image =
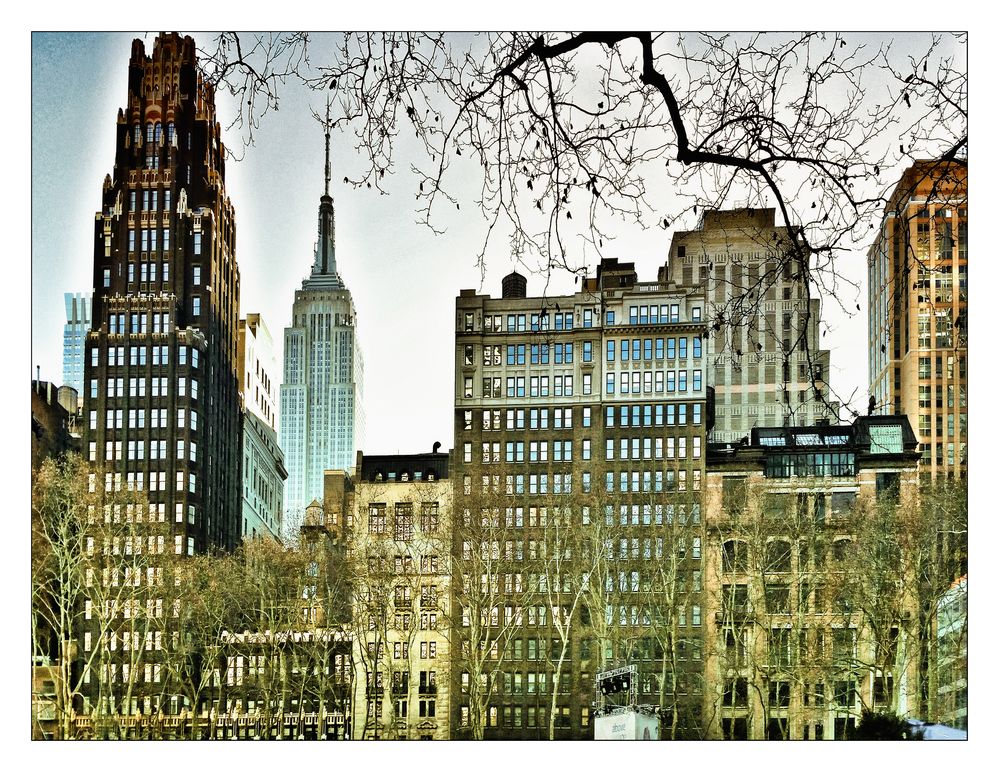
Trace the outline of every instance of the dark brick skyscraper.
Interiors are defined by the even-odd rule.
[[[176,552],[192,554],[215,548],[233,549],[239,539],[241,432],[236,366],[240,274],[235,260],[235,213],[225,191],[224,147],[216,118],[213,87],[204,81],[198,66],[194,39],[166,33],[156,39],[149,57],[141,40],[132,42],[127,101],[118,114],[115,166],[104,182],[102,210],[95,215],[93,327],[86,340],[84,398],[84,453],[100,468],[92,485],[109,489],[133,487],[146,492],[155,518],[172,524]]]

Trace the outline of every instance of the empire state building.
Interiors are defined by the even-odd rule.
[[[363,442],[364,428],[363,393],[363,360],[357,337],[357,316],[351,293],[337,272],[335,242],[335,212],[330,192],[330,133],[326,131],[325,190],[320,199],[317,240],[311,273],[295,294],[291,326],[285,329],[284,348],[284,372],[281,396],[280,444],[284,452],[288,475],[285,493],[286,522],[291,530],[300,522],[304,509],[314,500],[322,500],[324,471],[330,469],[350,469],[354,463],[356,448]]]

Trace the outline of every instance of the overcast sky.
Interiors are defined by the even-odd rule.
[[[476,259],[485,231],[481,218],[471,205],[443,220],[447,233],[437,236],[415,222],[413,180],[403,171],[390,183],[391,195],[350,189],[341,183],[355,161],[351,138],[333,135],[332,193],[336,205],[337,268],[354,295],[365,362],[366,453],[429,451],[435,439],[448,447],[452,441],[453,307],[459,289],[481,287]],[[93,215],[99,209],[102,180],[113,169],[116,111],[125,104],[131,39],[142,37],[150,54],[154,34],[36,34],[32,36],[31,68],[32,80],[32,370],[40,364],[43,379],[62,382],[63,293],[89,290],[92,277]],[[240,314],[260,312],[275,342],[277,362],[282,362],[283,330],[290,321],[293,293],[309,272],[313,257],[319,197],[323,186],[323,133],[309,109],[321,109],[320,97],[290,85],[282,91],[279,111],[266,116],[241,161],[227,162],[226,188],[236,210],[236,253],[241,273]],[[826,302],[823,317],[830,328],[821,345],[832,349],[832,386],[841,397],[856,393],[852,406],[861,411],[867,402],[866,311],[849,318]],[[623,228],[606,254],[636,263],[640,280],[653,280],[668,251],[672,230]],[[862,284],[861,295],[841,298],[845,308],[866,307],[866,255],[861,250],[840,262],[845,275]],[[501,279],[513,266],[500,241],[490,251],[483,291],[499,296]],[[572,291],[572,276],[554,276],[548,294]],[[223,127],[233,114],[224,94],[217,100]],[[222,137],[237,152],[243,152],[235,129]],[[529,275],[529,294],[541,292],[542,279]],[[200,47],[211,42],[207,35],[194,35]]]

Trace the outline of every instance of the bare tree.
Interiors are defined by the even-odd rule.
[[[414,130],[422,153],[414,171],[425,186],[419,192],[428,221],[437,202],[459,203],[449,189],[448,171],[459,174],[461,152],[472,153],[482,169],[483,185],[479,205],[491,226],[502,216],[516,225],[523,243],[538,246],[557,263],[563,260],[558,217],[575,209],[592,228],[601,215],[626,213],[645,223],[660,221],[644,179],[655,174],[689,184],[689,208],[717,206],[735,186],[776,202],[787,227],[806,226],[817,234],[805,243],[829,256],[841,238],[883,202],[860,182],[876,179],[898,155],[919,154],[958,158],[966,145],[966,73],[959,53],[964,41],[932,36],[923,55],[898,56],[889,42],[851,41],[837,34],[733,35],[592,32],[575,34],[495,33],[466,37],[448,34],[376,33],[349,35],[331,45],[300,34],[256,37],[248,45],[236,34],[221,35],[205,56],[211,78],[226,84],[248,111],[262,93],[273,107],[277,86],[295,72],[317,90],[333,89],[340,114],[336,123],[355,127],[359,149],[370,164],[352,184],[381,187],[403,130]],[[541,241],[523,223],[522,213],[539,208],[552,226]],[[905,138],[897,156],[878,134],[888,128]],[[884,87],[883,95],[874,105],[858,97],[869,82]],[[307,52],[312,67],[302,67]]]
[[[166,612],[158,621],[157,628],[163,637],[166,654],[163,662],[165,691],[177,697],[180,714],[183,718],[180,739],[186,738],[187,719],[191,722],[191,740],[215,736],[214,713],[208,709],[213,700],[219,699],[223,684],[229,693],[230,668],[234,688],[242,685],[243,671],[236,668],[237,657],[248,656],[252,664],[246,670],[252,674],[255,670],[255,653],[240,634],[255,627],[257,619],[256,599],[251,593],[245,554],[241,551],[235,554],[177,557],[168,570],[172,579],[166,582],[164,603]],[[203,731],[199,722],[202,711],[210,718]]]
[[[329,739],[330,732],[342,740],[346,735],[348,718],[351,710],[354,686],[352,660],[352,651],[354,635],[351,602],[358,578],[349,572],[345,524],[340,522],[342,513],[333,513],[328,505],[326,516],[331,521],[316,529],[305,529],[298,545],[306,557],[305,617],[313,637],[312,645],[306,650],[310,658],[306,669],[311,675],[306,681],[305,697],[316,707],[319,739]]]
[[[653,464],[654,492],[659,486],[659,480],[665,477],[664,496],[655,492],[644,497],[649,503],[643,505],[643,512],[651,510],[658,534],[653,545],[655,560],[642,566],[645,576],[641,590],[645,614],[651,622],[644,646],[652,645],[651,658],[659,662],[659,675],[652,679],[653,687],[658,686],[658,708],[664,731],[672,739],[677,739],[681,730],[689,737],[702,735],[702,721],[693,708],[700,703],[703,685],[698,669],[703,656],[703,583],[702,552],[704,541],[704,526],[701,516],[699,462],[691,459],[672,458],[671,446],[665,460]]]
[[[550,644],[546,648],[546,657],[552,670],[551,694],[547,737],[551,740],[555,739],[559,715],[559,695],[567,694],[571,685],[571,673],[565,673],[566,666],[571,664],[571,648],[580,646],[579,635],[582,621],[581,616],[594,570],[602,559],[601,550],[587,541],[590,535],[581,522],[583,501],[590,503],[585,491],[575,493],[562,489],[549,499],[543,517],[538,567],[540,580],[539,595],[549,618],[553,635]]]
[[[154,648],[155,637],[149,637],[151,620],[162,610],[156,599],[161,596],[161,557],[166,547],[165,529],[160,528],[142,493],[98,485],[98,474],[78,456],[71,455],[62,461],[45,460],[34,481],[32,507],[32,653],[59,658],[59,676],[56,680],[56,708],[60,738],[74,737],[74,719],[93,698],[92,710],[101,733],[121,734],[120,713],[130,707],[141,666],[150,661],[145,654]]]
[[[523,570],[537,560],[507,557],[504,550],[507,543],[518,545],[522,551],[525,522],[538,515],[538,507],[508,506],[510,500],[499,493],[499,476],[483,475],[481,492],[464,500],[472,506],[455,513],[452,533],[454,570],[451,577],[450,628],[452,632],[451,657],[460,657],[463,669],[459,676],[458,694],[453,697],[453,710],[462,711],[464,707],[454,703],[467,694],[467,727],[459,719],[459,732],[469,731],[473,739],[483,739],[489,710],[501,676],[501,659],[523,624],[525,610],[535,602],[540,589]]]
[[[200,678],[212,687],[192,708],[208,716],[208,738],[218,737],[222,717],[239,712],[245,700],[254,700],[262,736],[282,736],[286,718],[294,716],[298,719],[297,728],[302,726],[305,652],[312,644],[312,633],[307,612],[311,604],[304,589],[308,582],[305,553],[284,546],[271,539],[262,538],[245,541],[234,555],[210,558],[216,562],[194,584],[228,576],[234,584],[228,588],[215,587],[216,600],[230,616],[226,621],[234,626],[218,633],[215,623],[203,629],[202,645],[205,652]]]
[[[210,78],[226,85],[240,106],[238,120],[253,129],[254,108],[277,105],[277,88],[294,72],[313,89],[334,96],[336,126],[353,133],[362,166],[344,180],[355,188],[392,192],[391,175],[408,167],[420,221],[439,233],[453,211],[477,209],[485,229],[477,262],[482,270],[494,240],[506,239],[513,258],[549,277],[555,269],[585,274],[584,252],[600,255],[622,228],[664,228],[695,219],[707,208],[775,207],[786,234],[773,245],[778,276],[788,266],[807,283],[809,297],[826,297],[846,308],[843,289],[857,284],[839,265],[845,252],[867,246],[902,167],[914,158],[938,158],[967,164],[967,73],[964,36],[927,35],[918,52],[888,38],[823,33],[714,35],[637,32],[532,33],[510,32],[465,36],[443,33],[363,33],[323,40],[301,34],[254,37],[249,43],[234,32],[220,36],[205,53]]]
[[[831,555],[836,533],[852,533],[843,518],[828,518],[826,489],[821,483],[804,492],[800,480],[792,487],[748,485],[745,477],[727,477],[718,520],[709,525],[712,574],[705,579],[720,591],[709,641],[717,671],[713,680],[724,685],[724,692],[708,696],[715,703],[714,714],[727,708],[722,727],[727,737],[767,736],[779,740],[799,735],[803,724],[825,723],[826,685],[841,673],[844,681],[856,669],[853,623],[848,604],[842,603],[842,571]],[[845,631],[851,638],[841,662],[835,656],[841,641],[835,630]],[[746,709],[746,719],[740,717],[738,708]]]
[[[940,603],[948,591],[967,571],[967,491],[961,482],[941,481],[917,494],[907,491],[887,490],[855,519],[855,538],[848,544],[845,571],[849,578],[843,597],[859,618],[858,626],[866,645],[859,653],[858,666],[870,675],[871,693],[862,697],[866,707],[936,717],[938,681],[937,624]]]
[[[354,632],[359,643],[354,649],[367,684],[368,709],[362,719],[375,721],[373,736],[391,739],[408,736],[412,718],[437,719],[437,649],[431,659],[427,638],[433,638],[439,625],[446,628],[447,600],[440,592],[449,573],[450,533],[448,521],[441,522],[440,488],[404,478],[396,483],[364,481],[357,493],[357,526],[350,542],[357,588]],[[416,657],[422,645],[427,651],[426,664]],[[364,736],[366,726],[355,729],[355,736]],[[419,677],[415,703],[411,698]]]

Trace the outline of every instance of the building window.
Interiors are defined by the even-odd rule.
[[[384,504],[374,504],[369,507],[368,522],[368,530],[369,534],[382,534],[386,533],[386,517]]]
[[[201,312],[201,298],[198,296],[192,296],[192,316],[199,316]]]
[[[402,541],[407,541],[412,538],[413,528],[413,522],[411,508],[412,504],[396,504],[395,509],[394,536],[395,540]]]

